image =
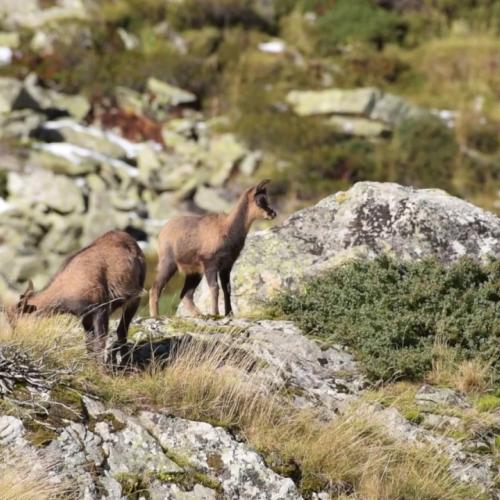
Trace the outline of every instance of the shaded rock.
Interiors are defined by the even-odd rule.
[[[466,400],[466,399],[456,391],[449,388],[440,388],[427,385],[423,385],[418,391],[415,396],[415,400],[418,404],[426,406],[441,406],[466,408],[471,406]]]
[[[90,103],[84,96],[78,95],[69,95],[60,93],[51,89],[45,89],[38,86],[36,82],[36,75],[29,75],[24,81],[21,90],[12,105],[12,109],[30,109],[36,111],[42,111],[50,115],[57,114],[68,114],[79,120],[83,119],[90,109]]]
[[[286,97],[287,102],[291,105],[296,113],[301,116],[305,116],[319,114],[344,114],[365,115],[369,114],[380,94],[378,90],[374,88],[360,88],[349,90],[333,89],[314,91],[299,91],[295,90],[288,93]]]
[[[10,195],[9,199],[18,204],[30,207],[37,206],[45,207],[63,214],[67,214],[73,212],[83,212],[84,204],[81,190],[77,186],[74,181],[64,176],[54,174],[48,171],[41,169],[35,169],[28,175],[22,175],[16,172],[9,172],[8,177],[8,191]]]
[[[189,457],[190,463],[199,470],[216,477],[220,482],[225,497],[230,498],[265,499],[275,499],[279,498],[296,499],[301,498],[292,480],[280,476],[266,467],[262,458],[256,453],[234,439],[227,431],[204,422],[195,422],[178,418],[174,418],[148,412],[140,412],[139,421],[158,441],[164,449]]]
[[[17,139],[21,141],[26,141],[29,137],[32,131],[41,125],[45,118],[42,114],[34,112],[30,110],[21,110],[0,115],[0,138],[9,139]],[[10,106],[10,104],[4,102],[3,105]],[[0,106],[2,106],[1,99],[0,97]]]
[[[304,278],[316,276],[346,261],[358,258],[372,258],[381,254],[388,254],[396,259],[413,260],[433,256],[444,262],[452,262],[465,255],[484,261],[500,256],[500,218],[436,188],[419,190],[390,183],[359,182],[348,191],[329,196],[314,206],[295,213],[279,226],[249,236],[245,247],[233,270],[232,277],[233,303],[240,314],[251,314],[279,290],[294,289],[302,285]],[[208,288],[204,281],[196,299],[203,310],[208,310],[210,302]]]
[[[373,108],[370,113],[370,117],[372,120],[376,120],[395,126],[405,119],[427,113],[424,109],[414,106],[401,97],[391,94],[385,93],[378,99],[376,101]]]

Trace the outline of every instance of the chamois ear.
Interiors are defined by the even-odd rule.
[[[270,179],[266,179],[258,184],[255,188],[255,194],[264,193],[265,193],[267,189],[266,185],[270,183]]]
[[[25,291],[21,296],[23,298],[27,298],[33,294],[34,292],[34,286],[32,281],[31,278],[28,282],[28,285]]]
[[[24,293],[20,297],[20,299],[17,305],[17,310],[22,313],[29,312],[33,312],[37,307],[27,304],[28,299],[32,296],[34,292],[34,288],[32,280],[28,280],[28,285]]]

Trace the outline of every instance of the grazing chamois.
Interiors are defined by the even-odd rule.
[[[146,271],[145,257],[137,243],[127,232],[117,231],[110,231],[99,237],[92,244],[69,256],[44,289],[38,292],[34,292],[31,280],[26,291],[21,297],[17,305],[17,314],[30,313],[45,315],[61,313],[69,313],[81,318],[86,334],[86,342],[88,353],[103,361],[109,321],[109,317],[117,308],[122,307],[122,315],[117,331],[119,344],[123,346],[126,342],[129,325],[139,306],[140,296],[143,289]]]
[[[150,314],[155,318],[158,314],[158,300],[163,288],[178,270],[186,275],[181,297],[188,311],[195,316],[202,314],[193,302],[194,293],[204,274],[210,288],[212,300],[212,315],[219,315],[218,299],[219,291],[218,278],[219,276],[224,296],[225,316],[232,313],[230,294],[230,275],[232,268],[244,245],[247,234],[253,222],[259,218],[274,219],[277,213],[270,207],[266,187],[269,181],[267,180],[243,192],[236,204],[229,214],[216,214],[179,216],[168,221],[160,232],[158,245],[159,253],[159,260],[156,279],[150,293]]]

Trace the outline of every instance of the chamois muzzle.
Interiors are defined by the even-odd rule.
[[[275,218],[277,214],[273,209],[269,208],[266,211],[266,219],[271,220]]]

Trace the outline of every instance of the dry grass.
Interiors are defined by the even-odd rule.
[[[37,458],[37,466],[30,462],[29,458],[24,455],[18,454],[13,454],[11,450],[0,450],[0,498],[3,500],[53,500],[74,498],[70,486],[66,480],[56,477],[54,471],[57,464],[45,461]]]
[[[475,396],[487,393],[493,388],[493,380],[491,370],[491,362],[486,362],[478,358],[469,360],[458,360],[456,351],[438,340],[434,346],[434,356],[432,368],[426,378],[427,382],[435,385],[448,386],[456,389],[470,396]]]
[[[249,355],[238,349],[212,341],[186,343],[167,366],[162,367],[153,361],[150,370],[116,375],[97,370],[93,364],[85,361],[85,350],[81,332],[73,320],[65,317],[43,319],[26,317],[13,329],[0,328],[0,343],[15,343],[58,366],[69,366],[74,361],[82,368],[73,375],[75,382],[99,395],[113,405],[121,405],[128,408],[166,408],[174,414],[191,419],[206,421],[238,430],[251,446],[263,453],[283,473],[297,464],[301,471],[300,488],[304,494],[327,488],[336,496],[348,495],[352,498],[375,499],[413,498],[418,499],[454,499],[477,496],[474,490],[453,480],[448,471],[448,462],[442,453],[426,445],[417,446],[397,441],[375,413],[354,408],[328,422],[323,421],[314,410],[297,410],[281,394],[281,388],[269,373],[265,376],[261,366]],[[43,499],[43,483],[39,481],[41,492],[35,495]],[[52,492],[49,498],[58,498]]]
[[[24,315],[19,317],[14,326],[11,326],[4,315],[0,315],[0,344],[4,344],[17,346],[37,359],[41,359],[47,367],[68,368],[81,364],[87,357],[83,330],[77,318],[66,315],[60,315],[49,317],[40,317],[33,315]]]
[[[354,494],[356,498],[371,499],[422,498],[459,499],[472,492],[453,480],[449,474],[447,461],[439,451],[423,446],[418,448],[395,440],[385,426],[373,413],[365,414],[354,408],[330,422],[323,422],[313,410],[297,410],[279,394],[279,386],[262,377],[252,358],[218,344],[204,345],[194,343],[180,351],[176,359],[165,368],[154,367],[151,371],[114,377],[106,376],[96,381],[97,391],[113,403],[127,406],[134,404],[144,407],[162,407],[179,416],[205,421],[237,429],[253,447],[269,457],[281,457],[276,465],[283,473],[291,463],[299,464],[302,476],[300,483],[301,489],[305,494],[328,487],[335,495]]]

